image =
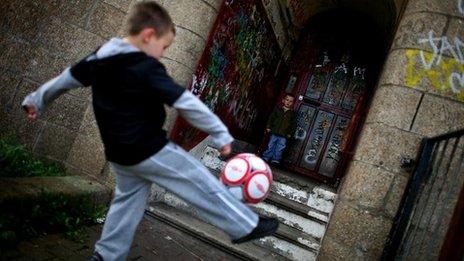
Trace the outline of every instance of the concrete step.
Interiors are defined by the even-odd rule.
[[[309,215],[313,217],[322,221],[327,222],[329,217],[333,210],[336,197],[336,194],[322,187],[316,186],[312,187],[309,191],[307,188],[294,188],[296,187],[277,181],[273,181],[272,191],[273,193],[289,200],[300,204],[293,204],[290,202],[285,204],[290,206],[293,208],[298,209],[298,211],[305,212]]]
[[[320,242],[324,234],[326,227],[325,223],[312,220],[282,209],[274,205],[263,202],[251,206],[253,210],[263,216],[269,216],[278,218],[280,222],[288,226],[307,234],[308,235],[313,238],[316,242]]]
[[[219,229],[196,218],[185,212],[162,203],[150,203],[147,212],[150,215],[195,237],[220,249],[241,259],[248,260],[286,260],[287,258],[251,242],[240,244],[232,244],[230,238],[223,232]]]

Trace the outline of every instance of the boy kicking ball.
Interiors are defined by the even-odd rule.
[[[46,106],[64,92],[74,88],[91,86],[95,116],[105,148],[105,155],[116,175],[115,195],[108,212],[101,236],[95,246],[95,253],[90,260],[125,260],[131,245],[135,231],[144,213],[147,199],[153,182],[167,189],[199,209],[200,214],[204,220],[224,230],[231,238],[233,243],[240,243],[274,234],[279,224],[276,219],[259,217],[244,204],[238,200],[197,160],[181,148],[166,138],[166,133],[162,128],[165,118],[164,104],[173,107],[188,121],[194,126],[210,134],[222,155],[230,154],[233,139],[225,125],[199,100],[187,90],[175,83],[167,74],[165,68],[159,61],[165,51],[173,42],[175,35],[175,27],[167,11],[155,2],[143,2],[135,5],[128,20],[128,36],[122,39],[114,38],[74,65],[64,70],[62,74],[46,83],[25,98],[22,104],[30,119],[34,120],[41,115]]]

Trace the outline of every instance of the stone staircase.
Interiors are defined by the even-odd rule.
[[[333,190],[322,185],[313,183],[296,175],[272,167],[274,180],[271,192],[265,202],[251,206],[259,215],[277,217],[281,223],[275,236],[265,238],[246,245],[246,249],[239,253],[248,253],[246,259],[261,260],[266,256],[266,260],[280,260],[284,259],[297,260],[315,260],[317,256],[328,221],[332,212],[336,195]],[[159,187],[153,186],[150,211],[154,213],[164,209],[165,214],[157,214],[166,216],[173,215],[166,213],[173,210],[158,204],[165,204],[182,211],[188,215],[198,216],[196,210],[172,194]],[[220,159],[218,151],[206,144],[201,144],[191,151],[214,174],[218,175],[225,162]],[[225,235],[222,236],[227,238],[218,243],[221,247],[236,252],[243,245],[232,245]],[[189,225],[188,221],[183,228],[189,230],[198,230],[199,225]],[[219,233],[216,228],[208,228],[210,232]],[[206,231],[198,232],[204,237],[208,238]],[[242,146],[240,151],[253,151]],[[195,219],[195,222],[203,222]]]

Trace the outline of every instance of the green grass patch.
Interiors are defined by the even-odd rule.
[[[103,219],[108,208],[104,205],[95,205],[92,200],[87,196],[72,198],[62,195],[57,195],[47,192],[43,192],[36,200],[25,200],[10,202],[5,202],[1,205],[0,218],[0,248],[10,248],[22,240],[38,236],[45,233],[62,233],[68,238],[75,241],[80,242],[84,241],[86,235],[82,228],[85,226],[96,224]]]
[[[56,163],[47,164],[35,158],[24,146],[20,144],[12,137],[5,137],[0,139],[0,177],[25,177],[48,176],[63,176],[67,175],[65,169]]]
[[[32,238],[45,233],[62,233],[68,238],[75,241],[80,242],[84,241],[86,235],[83,230],[84,226],[96,224],[98,220],[104,218],[107,208],[105,205],[95,205],[94,201],[88,196],[74,197],[54,194],[44,190],[37,198],[29,199],[15,200],[11,202],[1,202],[0,207],[0,249],[6,249],[14,247],[18,242]],[[2,137],[0,140],[0,177],[34,177],[57,176],[67,176],[66,170],[58,164],[47,164],[37,159],[23,146],[17,142],[15,138],[9,137]]]

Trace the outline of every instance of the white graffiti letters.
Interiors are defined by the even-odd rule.
[[[463,42],[457,37],[454,38],[453,44],[450,44],[448,37],[444,36],[440,37],[434,37],[434,32],[429,30],[428,38],[419,39],[418,42],[422,44],[423,43],[428,43],[433,50],[433,54],[432,58],[428,61],[425,58],[424,51],[420,51],[421,60],[423,64],[426,69],[431,69],[433,65],[439,65],[442,59],[443,54],[452,56],[461,63],[464,63],[464,59],[462,49],[464,46]]]
[[[464,73],[460,73],[454,72],[450,75],[449,80],[449,81],[452,91],[455,93],[459,93],[463,91],[464,89]]]

